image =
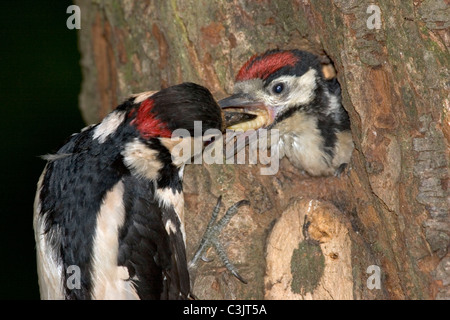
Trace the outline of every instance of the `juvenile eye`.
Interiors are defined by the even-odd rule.
[[[272,89],[273,93],[278,94],[280,94],[284,89],[284,84],[282,83],[278,83],[276,84],[272,87]]]

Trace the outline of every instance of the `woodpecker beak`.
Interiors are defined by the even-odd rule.
[[[269,126],[273,121],[275,114],[272,109],[262,102],[259,101],[250,95],[245,93],[238,93],[240,94],[235,94],[223,99],[218,102],[219,106],[223,109],[225,116],[226,124],[226,128],[232,130],[239,130],[246,131],[250,129],[256,130],[260,128]]]

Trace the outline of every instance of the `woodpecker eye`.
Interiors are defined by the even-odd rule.
[[[272,89],[273,93],[277,94],[281,94],[279,93],[283,92],[284,88],[284,84],[282,83],[278,83],[276,84],[272,87]]]

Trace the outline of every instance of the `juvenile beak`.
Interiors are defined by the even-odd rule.
[[[240,130],[245,131],[251,129],[258,129],[269,124],[269,111],[265,104],[252,97],[251,95],[244,93],[238,93],[223,99],[218,102],[219,106],[223,109],[225,116],[226,124],[226,128],[232,130]]]
[[[223,99],[218,102],[219,106],[223,109],[228,108],[242,108],[242,107],[255,105],[255,100],[248,94],[242,93],[238,93],[240,94],[234,94],[228,97]]]

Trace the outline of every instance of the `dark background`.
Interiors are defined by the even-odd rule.
[[[66,20],[71,15],[66,13],[67,8],[73,2],[60,0],[46,1],[0,1],[0,44],[1,48],[0,83],[1,112],[0,121],[1,160],[0,171],[1,182],[0,203],[0,299],[39,299],[36,268],[33,227],[32,228],[33,205],[37,181],[46,163],[38,156],[56,151],[69,135],[80,130],[84,125],[78,107],[78,97],[81,82],[80,57],[77,44],[77,31],[67,29]]]

